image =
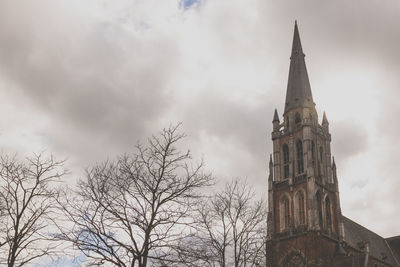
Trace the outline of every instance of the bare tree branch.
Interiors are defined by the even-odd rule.
[[[68,221],[72,223],[67,227],[60,224],[59,229],[61,233],[58,238],[70,242],[87,256],[93,264],[109,263],[118,266],[147,266],[149,259],[156,259],[162,257],[160,251],[172,246],[178,242],[191,220],[189,213],[201,196],[198,190],[211,184],[211,175],[202,173],[203,162],[197,165],[192,165],[190,151],[183,153],[176,147],[185,136],[178,131],[179,125],[162,130],[159,135],[150,137],[146,145],[138,144],[135,153],[131,155],[122,155],[114,161],[108,161],[89,168],[86,173],[86,178],[80,181],[75,195],[66,192],[59,200]]]
[[[196,231],[185,239],[169,253],[169,257],[164,258],[158,266],[185,266],[190,267],[199,266],[218,266],[222,267],[233,266],[237,267],[254,266],[265,266],[266,262],[265,244],[266,230],[266,203],[263,201],[255,201],[253,190],[244,181],[234,180],[226,184],[225,188],[199,205],[197,209],[196,226]]]
[[[34,156],[26,159],[26,162],[18,162],[15,157],[2,156],[0,159],[0,264],[6,264],[9,266],[21,266],[30,263],[34,260],[44,256],[51,256],[55,251],[57,245],[46,232],[52,220],[52,213],[56,207],[55,199],[58,193],[54,185],[66,172],[63,168],[64,161],[57,161],[51,156],[46,158],[41,154],[35,154]]]

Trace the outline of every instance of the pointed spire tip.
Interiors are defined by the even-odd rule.
[[[325,112],[324,110],[322,122],[324,124],[329,124],[328,119],[327,121],[327,117]]]
[[[277,109],[275,108],[273,120],[273,122],[277,121],[278,123],[280,121],[279,118],[277,111]]]
[[[311,88],[308,76],[304,57],[306,56],[303,52],[300,36],[297,24],[297,20],[295,20],[293,39],[290,60],[289,74],[287,88],[284,115],[291,109],[299,107],[305,107],[314,108],[315,105],[313,101],[312,95]]]

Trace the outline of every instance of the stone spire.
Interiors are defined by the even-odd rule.
[[[298,29],[297,20],[295,23],[293,40],[292,49],[290,60],[290,64],[288,81],[284,113],[285,113],[294,108],[301,107],[307,107],[314,108],[315,105],[313,101],[310,84],[307,72],[305,61],[305,55],[303,52]]]

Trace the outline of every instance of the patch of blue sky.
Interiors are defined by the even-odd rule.
[[[61,257],[54,259],[44,259],[41,261],[35,264],[33,264],[33,267],[79,267],[83,265],[87,258],[84,254],[79,254],[81,255],[74,257],[76,258],[66,257]]]
[[[181,0],[179,4],[181,8],[182,8],[186,10],[190,8],[197,7],[201,4],[202,0]]]

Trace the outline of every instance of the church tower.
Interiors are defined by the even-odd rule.
[[[320,124],[313,98],[305,62],[305,55],[302,48],[298,27],[295,23],[285,104],[283,114],[282,123],[276,109],[272,120],[273,128],[272,134],[273,152],[269,162],[268,195],[268,236],[267,247],[274,256],[270,266],[295,266],[296,261],[310,264],[313,258],[315,264],[322,259],[325,252],[312,246],[327,246],[332,247],[332,251],[337,250],[343,237],[343,228],[335,163],[331,155],[331,138],[327,117],[324,113]]]

